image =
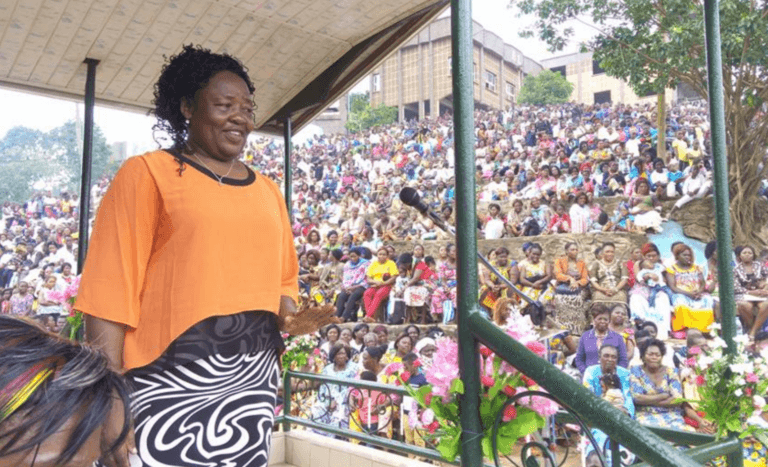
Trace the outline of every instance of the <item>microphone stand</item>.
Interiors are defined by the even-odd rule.
[[[477,255],[478,260],[497,276],[501,282],[511,290],[531,307],[529,314],[536,325],[543,325],[545,320],[545,314],[543,304],[539,301],[534,300],[528,296],[501,274],[496,267],[491,264],[489,260],[482,255],[478,250]],[[423,211],[417,209],[422,215],[431,219],[435,225],[455,239],[456,233],[454,227],[448,224],[434,212],[430,208]]]

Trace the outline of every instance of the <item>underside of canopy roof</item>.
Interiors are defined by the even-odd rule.
[[[299,130],[447,7],[449,0],[70,0],[0,0],[0,85],[30,92],[82,100],[85,86],[87,59],[99,60],[96,76],[96,103],[145,112],[152,108],[153,88],[166,57],[179,52],[184,44],[199,44],[216,52],[227,52],[244,62],[255,85],[256,130],[275,134],[282,133],[284,118],[291,116],[294,132]]]

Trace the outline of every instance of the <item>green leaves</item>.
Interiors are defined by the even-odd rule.
[[[393,123],[397,120],[397,116],[398,112],[397,107],[389,107],[382,104],[376,107],[370,106],[370,98],[367,92],[364,94],[350,94],[350,105],[348,121],[345,126],[349,131],[358,132],[375,126],[386,125]]]
[[[568,101],[573,90],[573,84],[569,82],[559,73],[548,70],[542,70],[538,75],[534,76],[530,75],[526,77],[518,97],[518,102],[528,104],[543,105],[563,103]]]

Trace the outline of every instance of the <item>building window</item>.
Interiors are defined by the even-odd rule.
[[[592,71],[593,75],[605,74],[605,70],[600,67],[599,62],[593,59],[592,64]]]
[[[510,82],[506,82],[506,99],[510,101],[514,99],[515,91],[515,86],[514,84]]]
[[[380,92],[381,88],[381,85],[380,74],[376,73],[372,75],[372,92]]]
[[[594,93],[594,104],[612,103],[611,102],[611,91],[609,91],[611,90]]]
[[[486,70],[485,73],[485,88],[493,92],[496,92],[497,77],[496,74]]]
[[[559,73],[564,77],[566,77],[566,66],[558,66],[560,67],[556,67],[550,68],[551,71]]]

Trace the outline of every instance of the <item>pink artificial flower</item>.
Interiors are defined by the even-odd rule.
[[[481,379],[481,383],[482,385],[487,387],[491,387],[495,384],[495,380],[493,377],[489,376],[482,376]]]
[[[510,404],[504,410],[502,419],[504,422],[508,422],[513,419],[517,417],[517,413],[516,409],[514,405]]]
[[[433,395],[433,393],[429,392],[431,393],[427,393],[425,397],[425,405],[430,406],[432,401]]]
[[[503,393],[509,397],[513,397],[516,393],[516,388],[512,387],[511,385],[508,385],[503,388]]]
[[[410,372],[405,371],[400,374],[400,378],[402,381],[407,383],[411,377],[411,376]]]
[[[748,383],[757,383],[759,380],[758,376],[754,373],[748,373],[745,378]]]
[[[488,347],[481,345],[479,350],[481,355],[486,358],[491,356],[494,353]]]
[[[697,375],[695,382],[696,382],[697,386],[703,386],[705,383],[705,377],[702,375]]]
[[[535,341],[531,341],[526,344],[526,347],[533,352],[542,357],[546,355],[546,347],[541,342]]]
[[[434,434],[440,426],[439,422],[437,421],[435,421],[430,424],[426,426],[427,429],[430,434]]]
[[[701,348],[698,346],[693,346],[689,349],[688,350],[688,354],[691,355],[695,356],[696,355],[700,355],[702,352]]]
[[[437,396],[448,397],[450,387],[454,379],[459,378],[458,363],[458,345],[449,338],[444,337],[437,340],[436,344],[437,349],[433,357],[432,365],[428,370],[425,376],[427,380],[433,387],[433,391]]]
[[[540,396],[532,396],[530,397],[523,397],[520,403],[528,407],[543,417],[548,417],[556,414],[559,409],[559,405],[550,399]]]
[[[693,367],[695,367],[696,363],[696,359],[693,357],[689,357],[686,361],[686,366]]]
[[[313,352],[314,356],[315,354],[316,356],[321,354],[321,352],[319,348],[315,348]]]
[[[392,363],[385,368],[385,373],[389,376],[393,376],[394,374],[399,372],[403,367],[402,363]]]

